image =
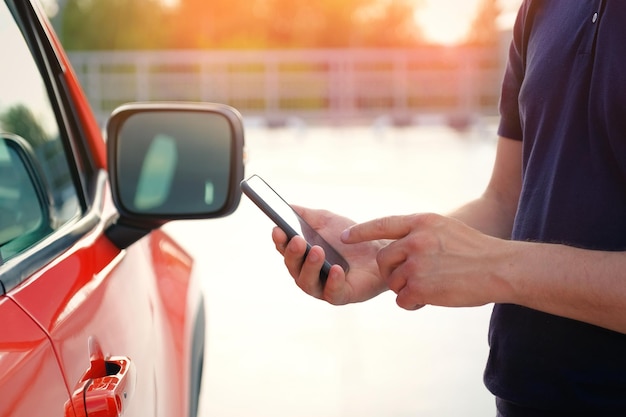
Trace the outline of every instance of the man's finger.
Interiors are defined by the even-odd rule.
[[[306,249],[306,242],[300,236],[294,236],[286,245],[284,253],[284,262],[289,272],[293,277],[297,277],[300,273],[304,260]]]
[[[367,241],[382,239],[399,239],[406,236],[411,230],[412,216],[389,216],[354,225],[343,232],[340,239],[345,243],[357,243]]]
[[[411,294],[409,289],[405,286],[404,288],[397,293],[396,302],[398,306],[404,309],[409,310],[417,310],[421,308],[425,305],[418,302],[412,294]]]
[[[285,250],[288,242],[287,236],[283,230],[278,227],[274,227],[272,230],[272,239],[278,252],[284,255]]]
[[[320,271],[324,262],[325,257],[323,249],[318,246],[313,246],[306,257],[296,278],[296,284],[306,293],[317,298],[322,298],[323,287],[319,279]]]

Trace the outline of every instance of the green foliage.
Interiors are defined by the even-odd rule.
[[[170,27],[167,23],[168,16],[158,0],[67,0],[62,16],[60,35],[65,48],[69,50],[109,50],[154,49],[166,47]]]
[[[35,148],[46,143],[49,139],[44,130],[28,107],[21,105],[17,105],[10,108],[0,115],[0,122],[2,129],[20,136],[30,143]]]
[[[413,17],[414,1],[410,0],[217,0],[179,0],[178,6],[173,8],[164,7],[159,0],[66,0],[59,31],[64,48],[71,50],[196,49],[315,48],[409,46],[418,43],[420,36]]]
[[[481,0],[477,14],[473,21],[469,35],[466,43],[470,45],[487,46],[493,46],[497,44],[498,40],[498,36],[497,19],[500,14],[501,10],[497,0]]]

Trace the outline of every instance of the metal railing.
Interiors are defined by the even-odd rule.
[[[114,107],[130,101],[174,100],[221,102],[237,107],[247,118],[259,117],[270,123],[283,123],[291,118],[299,118],[309,122],[321,121],[338,123],[387,117],[396,122],[409,122],[423,115],[443,115],[463,118],[496,114],[503,65],[502,54],[492,48],[424,48],[410,49],[351,49],[252,51],[157,51],[71,52],[69,57],[100,122],[104,122]]]

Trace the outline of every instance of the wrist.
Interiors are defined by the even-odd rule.
[[[494,261],[490,276],[490,287],[492,290],[492,301],[496,303],[503,303],[522,304],[525,283],[522,277],[526,275],[524,271],[530,267],[532,256],[528,254],[532,249],[531,244],[524,242],[498,239],[500,242],[498,249],[493,252]]]

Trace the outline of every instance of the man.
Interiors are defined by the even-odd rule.
[[[305,244],[298,236],[287,244],[285,234],[275,228],[273,239],[296,283],[309,294],[335,304],[358,303],[389,289],[396,293],[398,306],[413,310],[427,304],[446,306],[475,306],[495,302],[489,333],[490,353],[484,377],[486,385],[496,397],[498,416],[584,415],[589,416],[626,415],[626,74],[626,2],[615,1],[527,0],[522,4],[517,19],[501,96],[499,138],[492,176],[483,195],[445,217],[432,214],[387,217],[356,225],[348,219],[323,211],[298,208],[300,214],[341,251],[352,267],[347,275],[336,265],[323,288],[317,277],[324,254],[317,246],[303,259]]]

